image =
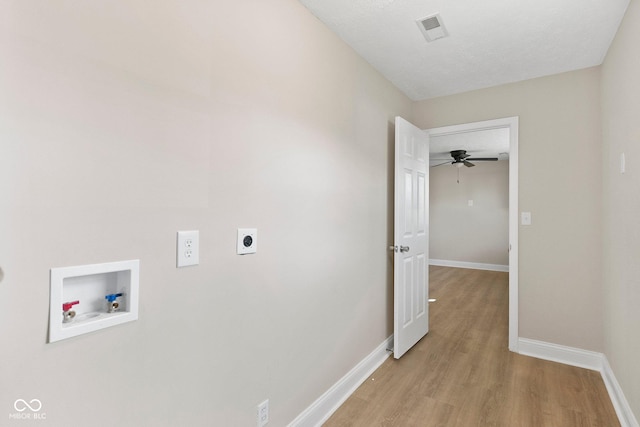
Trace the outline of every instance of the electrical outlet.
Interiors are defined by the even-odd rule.
[[[258,405],[257,408],[257,425],[258,427],[262,427],[266,425],[269,421],[269,401],[268,399]]]
[[[195,230],[193,231],[179,231],[177,234],[177,242],[176,251],[177,267],[182,267],[194,265],[199,265],[199,231]]]
[[[239,228],[237,236],[237,254],[242,255],[256,253],[257,251],[257,229],[253,228]]]

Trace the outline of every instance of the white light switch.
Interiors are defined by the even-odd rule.
[[[532,221],[531,214],[531,212],[521,212],[521,224],[524,226],[531,225]]]
[[[240,255],[256,253],[257,251],[257,229],[253,228],[249,229],[245,228],[241,229],[238,229],[237,240],[237,254]]]
[[[621,153],[620,160],[620,173],[623,174],[626,172],[626,158],[625,153]]]
[[[468,206],[471,207],[474,205],[474,201],[470,199],[469,201],[468,199]]]
[[[193,231],[179,231],[177,234],[177,248],[176,252],[177,262],[177,267],[182,267],[194,265],[199,265],[199,231],[195,230]]]

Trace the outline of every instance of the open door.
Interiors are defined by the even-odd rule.
[[[429,157],[428,134],[400,117],[395,118],[395,192],[394,227],[394,358],[398,359],[424,336],[428,333],[428,258],[429,180],[428,169]]]

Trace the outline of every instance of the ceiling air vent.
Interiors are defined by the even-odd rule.
[[[427,41],[431,42],[448,36],[448,33],[445,27],[439,14],[435,14],[420,19],[416,21],[417,24],[424,36]]]

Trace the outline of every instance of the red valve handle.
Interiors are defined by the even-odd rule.
[[[69,311],[73,306],[74,305],[79,304],[79,301],[73,301],[75,302],[71,302],[63,303],[63,311]]]

